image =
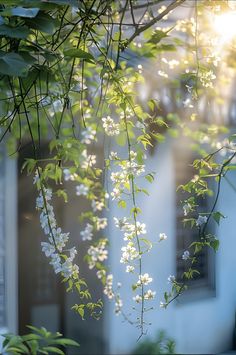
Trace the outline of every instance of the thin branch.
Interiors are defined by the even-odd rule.
[[[127,40],[123,49],[123,50],[138,36],[143,32],[150,28],[151,27],[157,22],[159,21],[171,11],[186,1],[184,0],[175,0],[162,12],[157,16],[152,19],[151,21],[141,28],[138,28],[128,40],[127,38]]]

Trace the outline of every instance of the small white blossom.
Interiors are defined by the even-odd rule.
[[[113,276],[114,275],[111,274],[107,275],[106,283],[104,289],[104,293],[108,298],[109,299],[113,299],[115,295],[113,291]]]
[[[115,303],[115,314],[118,315],[122,312],[121,311],[123,305],[123,301],[121,300],[119,294],[116,298]]]
[[[93,226],[90,224],[88,222],[84,230],[80,232],[81,237],[82,235],[82,240],[84,241],[88,240],[92,240],[93,235],[92,230],[93,232]]]
[[[64,176],[65,181],[67,181],[71,180],[71,174],[69,169],[65,169],[63,170]]]
[[[146,231],[146,225],[143,223],[137,222],[136,225],[136,229],[137,235],[144,234],[148,233]]]
[[[153,279],[150,277],[148,273],[146,273],[142,275],[139,275],[139,279],[137,283],[137,286],[146,285],[147,285],[152,282]]]
[[[47,242],[41,242],[42,250],[45,253],[46,257],[50,257],[55,251],[55,247],[51,244]]]
[[[79,184],[81,185],[77,185],[76,188],[76,194],[77,196],[84,195],[82,196],[87,196],[89,189],[88,187],[83,184]]]
[[[106,271],[104,270],[98,270],[96,274],[97,274],[98,279],[102,279],[106,274]]]
[[[111,151],[109,155],[109,159],[112,160],[117,160],[118,158],[118,153],[116,152]]]
[[[121,249],[122,253],[123,251],[122,256],[120,260],[120,263],[127,263],[139,257],[139,253],[134,246],[135,245],[131,242],[130,241],[127,245],[127,246],[122,247]]]
[[[200,227],[201,226],[207,222],[207,216],[203,216],[199,215],[197,220],[196,221],[196,226]]]
[[[190,254],[188,250],[184,251],[184,252],[182,256],[183,261],[184,260],[188,260],[190,258]]]
[[[169,283],[174,283],[175,281],[175,276],[174,275],[170,275],[167,280],[168,280]]]
[[[106,228],[107,224],[107,218],[101,218],[97,217],[96,220],[96,227],[98,231]]]
[[[133,273],[135,269],[134,266],[130,265],[127,265],[126,268],[126,272],[129,273]]]
[[[105,117],[107,118],[102,118],[103,123],[103,127],[105,131],[105,133],[109,136],[114,136],[119,134],[120,132],[119,128],[119,124],[116,124],[113,119],[109,116]]]
[[[187,203],[183,205],[184,216],[187,216],[188,214],[192,209],[192,208],[191,204]]]
[[[90,257],[91,258],[89,262],[89,268],[92,269],[95,267],[97,261],[102,262],[107,259],[108,255],[108,251],[105,249],[106,245],[106,241],[104,240],[100,240],[97,246],[90,246],[88,250],[88,254]]]
[[[193,108],[194,107],[190,98],[187,98],[187,99],[183,101],[183,106],[186,108]]]
[[[154,298],[156,294],[156,292],[155,291],[151,291],[150,289],[148,290],[144,293],[144,299],[146,300],[150,300]]]
[[[95,138],[96,132],[92,127],[87,127],[86,130],[85,130],[81,132],[82,138],[81,142],[86,144],[90,144]]]
[[[92,201],[91,206],[93,210],[93,212],[100,211],[104,208],[104,204],[103,201],[93,200]]]
[[[141,303],[142,301],[142,297],[139,295],[137,295],[133,297],[133,300],[137,303]]]
[[[162,241],[167,239],[167,235],[164,233],[160,233],[159,236],[159,241]]]

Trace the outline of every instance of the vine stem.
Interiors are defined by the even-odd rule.
[[[137,231],[137,221],[136,214],[137,209],[135,193],[134,177],[132,173],[130,178],[131,186],[131,190],[133,206],[133,216],[135,228],[135,235],[138,248],[139,256],[139,274],[141,277],[142,273],[142,265],[141,252],[141,248],[139,239]],[[139,337],[138,340],[144,335],[144,287],[142,281],[141,283],[141,295],[142,299],[141,304],[141,311],[140,324],[141,332]],[[128,156],[131,167],[131,145],[126,116],[125,110],[124,112],[124,119],[126,132],[128,149]]]

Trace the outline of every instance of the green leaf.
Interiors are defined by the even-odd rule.
[[[235,141],[236,139],[236,134],[231,135],[228,139],[229,139],[229,142]]]
[[[163,38],[168,37],[167,32],[165,32],[161,30],[156,30],[152,36],[151,37],[149,41],[148,39],[148,43],[156,44],[160,42]]]
[[[52,344],[64,345],[73,346],[80,346],[80,344],[75,341],[71,339],[65,338],[61,338],[59,339],[53,340]],[[80,309],[82,309],[81,307]]]
[[[51,346],[45,346],[47,347],[43,347],[42,350],[46,351],[50,351],[50,352],[62,355],[64,355],[64,352],[61,350],[55,347]]]
[[[22,56],[17,53],[6,53],[1,51],[0,54],[0,73],[11,76],[26,76],[27,72],[30,67],[30,65],[24,60]]]
[[[120,200],[118,203],[118,206],[125,209],[126,207],[126,202],[124,200]]]
[[[9,25],[0,24],[0,36],[3,36],[11,38],[25,39],[30,33],[30,32],[29,28],[25,26],[21,26],[13,27]]]
[[[220,243],[218,239],[215,238],[215,239],[210,242],[211,247],[213,248],[215,252],[218,250],[219,246]]]
[[[27,19],[27,21],[25,21],[28,26],[32,28],[40,31],[45,33],[52,34],[55,32],[56,28],[56,20],[49,15],[43,12],[39,12],[38,14],[33,20]]]
[[[23,341],[38,340],[42,339],[41,338],[41,336],[38,336],[40,335],[30,333],[30,334],[23,335],[22,337]]]
[[[2,17],[3,16],[17,16],[22,17],[33,18],[38,14],[39,10],[39,8],[29,8],[19,7],[15,7],[13,8],[9,8],[3,9],[5,10],[1,12]]]
[[[83,59],[88,61],[93,62],[95,61],[94,57],[89,53],[78,48],[75,48],[71,49],[64,51],[64,55],[67,56],[75,58],[78,58]]]
[[[218,212],[213,212],[212,215],[213,219],[215,220],[218,225],[219,225],[221,218],[225,218],[225,216],[219,212],[217,211]]]
[[[146,175],[145,178],[148,182],[152,183],[154,181],[154,177],[153,174],[150,173]]]

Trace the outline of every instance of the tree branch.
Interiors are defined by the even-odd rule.
[[[175,0],[162,12],[159,15],[155,17],[148,23],[142,27],[137,29],[129,39],[127,39],[127,40],[123,49],[123,50],[138,36],[143,32],[154,25],[155,23],[159,21],[171,11],[182,4],[186,0]]]

